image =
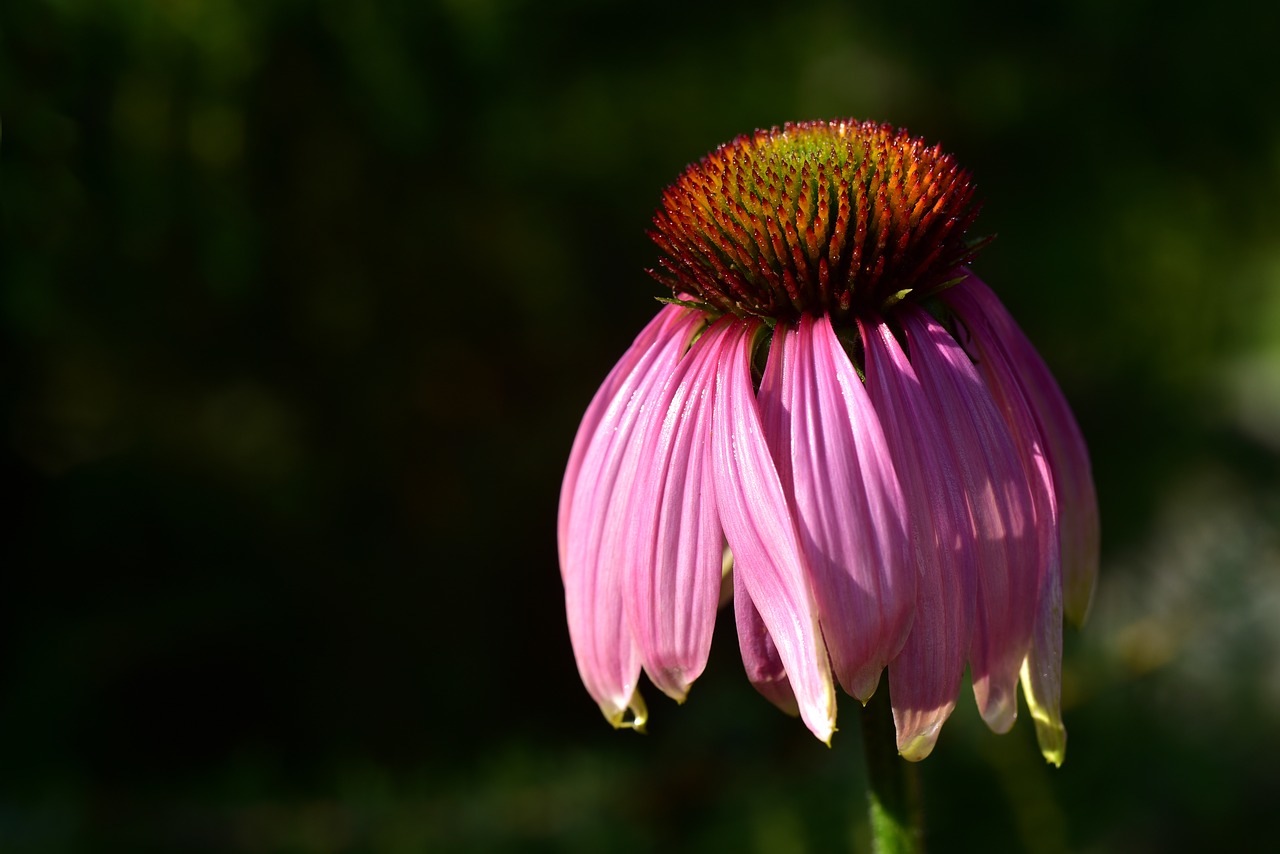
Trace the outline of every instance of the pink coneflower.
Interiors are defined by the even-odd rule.
[[[1062,615],[1083,620],[1096,576],[1098,521],[1087,450],[1066,402],[1042,360],[990,289],[966,267],[983,243],[965,239],[977,211],[969,176],[946,154],[884,124],[837,121],[794,124],[737,138],[691,166],[664,194],[652,237],[665,255],[653,275],[674,293],[609,374],[586,411],[569,459],[558,512],[559,552],[571,639],[582,681],[612,725],[642,727],[648,713],[637,686],[642,669],[658,689],[681,702],[707,662],[722,585],[731,572],[735,619],[748,676],[763,695],[800,718],[824,742],[836,728],[835,682],[864,703],[875,691],[886,666],[899,752],[911,760],[927,756],[953,707],[968,665],[979,710],[992,729],[1003,733],[1014,723],[1020,679],[1046,758],[1060,764],[1066,742],[1059,709]]]

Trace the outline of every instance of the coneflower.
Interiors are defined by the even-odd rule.
[[[793,124],[740,137],[691,165],[663,195],[652,237],[664,255],[653,273],[673,294],[614,367],[587,409],[570,454],[558,511],[559,554],[572,644],[583,683],[611,724],[639,728],[648,715],[637,685],[642,669],[658,689],[681,702],[706,665],[725,572],[730,572],[738,636],[749,679],[768,699],[799,716],[818,739],[829,741],[837,719],[834,684],[866,703],[887,667],[898,751],[909,760],[927,756],[956,701],[966,665],[982,717],[998,733],[1013,725],[1020,679],[1043,752],[1055,765],[1062,761],[1066,741],[1059,708],[1062,617],[1084,620],[1096,576],[1099,524],[1087,450],[1066,401],[1043,361],[996,297],[967,267],[984,242],[967,238],[977,211],[969,175],[947,154],[885,124],[834,121]]]

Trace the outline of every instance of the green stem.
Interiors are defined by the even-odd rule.
[[[896,736],[888,693],[883,686],[863,709],[862,729],[868,776],[868,790],[873,851],[877,854],[920,854],[924,851],[923,838],[923,820],[920,784],[917,765],[901,758],[896,752]]]

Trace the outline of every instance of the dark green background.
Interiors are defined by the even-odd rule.
[[[972,171],[987,202],[977,228],[1000,236],[974,266],[1004,298],[1058,375],[1092,447],[1104,528],[1104,565],[1092,623],[1068,637],[1064,684],[1070,744],[1063,769],[1044,767],[1026,717],[1003,738],[984,730],[966,694],[923,771],[933,850],[1144,852],[1267,849],[1280,827],[1273,817],[1280,700],[1280,121],[1274,53],[1280,9],[1238,0],[1184,7],[1166,2],[815,4],[457,0],[446,2],[14,1],[0,6],[0,311],[5,532],[0,594],[0,850],[260,852],[851,850],[866,844],[857,703],[847,698],[831,751],[758,697],[743,679],[730,620],[722,620],[709,670],[682,709],[650,692],[651,734],[612,733],[578,682],[563,620],[554,536],[555,499],[573,432],[595,386],[656,307],[646,226],[662,190],[690,160],[739,133],[789,120],[850,116],[890,121],[944,146]]]

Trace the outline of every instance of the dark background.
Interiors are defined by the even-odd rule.
[[[1092,446],[1104,531],[1102,580],[1089,626],[1068,634],[1064,689],[1070,744],[1062,770],[1042,765],[1026,715],[1006,737],[987,733],[965,695],[923,772],[933,850],[1142,852],[1267,849],[1280,827],[1273,815],[1280,707],[1280,116],[1274,55],[1280,7],[1241,2],[799,4],[473,0],[442,2],[16,2],[0,5],[0,314],[5,527],[0,588],[0,850],[261,852],[859,850],[866,838],[857,704],[847,697],[832,750],[756,696],[743,677],[730,620],[722,620],[709,669],[682,709],[650,692],[651,734],[613,733],[579,684],[565,630],[554,540],[555,501],[573,432],[596,385],[657,306],[646,229],[661,190],[690,161],[739,133],[789,120],[850,116],[894,122],[957,154],[988,200],[977,231],[1000,235],[974,266],[997,290],[1054,368]]]

